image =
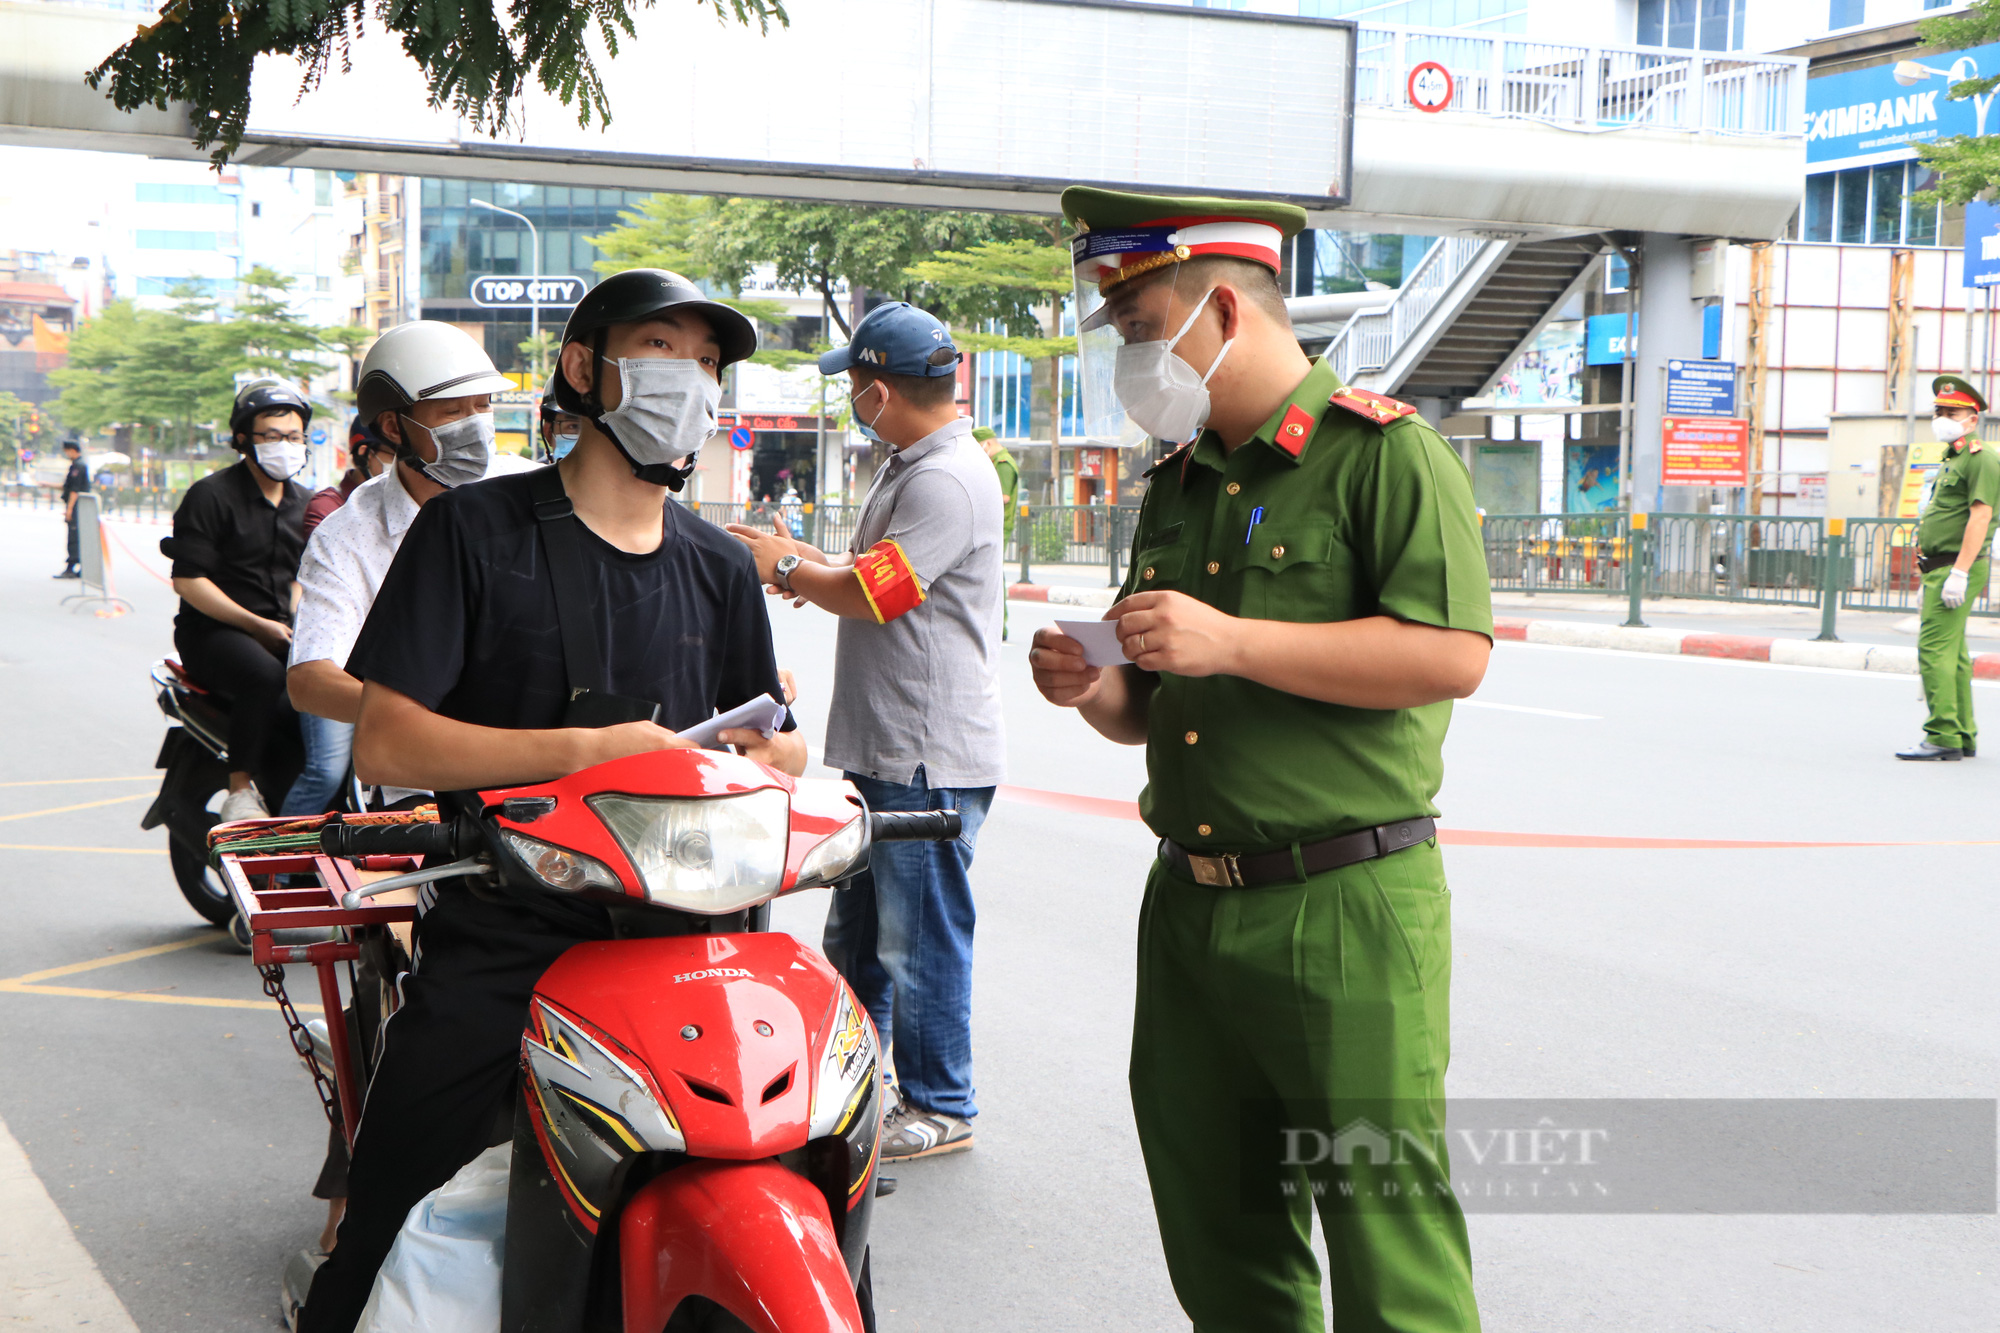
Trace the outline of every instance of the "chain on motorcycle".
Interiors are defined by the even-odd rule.
[[[289,1040],[305,1064],[328,1120],[335,1129],[339,1129],[342,1123],[336,1087],[320,1066],[314,1054],[311,1034],[290,1002],[284,982],[284,967],[277,964],[265,964],[258,967],[263,983],[263,992],[277,1003],[287,1027]]]

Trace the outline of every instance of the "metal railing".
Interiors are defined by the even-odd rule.
[[[1797,58],[1536,41],[1516,35],[1474,33],[1457,30],[1363,24],[1359,30],[1355,97],[1358,105],[1408,108],[1408,76],[1415,66],[1432,61],[1448,70],[1455,87],[1445,113],[1499,115],[1603,129],[1627,126],[1772,136],[1804,134],[1805,60]]]
[[[1631,536],[1624,512],[1574,514],[1488,515],[1483,519],[1482,530],[1491,586],[1496,590],[1620,594],[1625,592]]]
[[[1330,342],[1324,355],[1343,383],[1352,383],[1359,374],[1387,367],[1396,350],[1457,285],[1468,269],[1492,247],[1507,248],[1512,242],[1485,240],[1474,237],[1448,237],[1431,246],[1383,309],[1362,311],[1352,316]]]
[[[1915,519],[1861,519],[1845,520],[1845,548],[1837,575],[1841,609],[1917,612],[1921,609],[1923,579],[1919,569]],[[2000,616],[2000,604],[1990,578],[1986,589],[1972,602],[1971,615]]]
[[[1824,581],[1824,540],[1822,519],[1656,513],[1649,517],[1648,591],[1657,596],[1812,606],[1818,605]]]

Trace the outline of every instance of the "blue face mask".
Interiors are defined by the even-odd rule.
[[[870,423],[861,420],[859,408],[857,403],[854,418],[857,429],[862,436],[872,442],[885,443]],[[886,411],[887,403],[887,394],[879,382],[869,387],[882,391],[884,402],[875,415],[877,422]]]
[[[554,460],[560,461],[573,449],[578,441],[580,432],[575,431],[565,434],[558,431],[552,435],[553,444],[552,455]]]

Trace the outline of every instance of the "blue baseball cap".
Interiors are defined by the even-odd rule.
[[[940,377],[953,374],[961,356],[945,326],[932,315],[905,302],[893,302],[871,310],[854,329],[850,343],[820,355],[817,368],[826,376],[840,373],[859,365],[887,373],[924,377]]]

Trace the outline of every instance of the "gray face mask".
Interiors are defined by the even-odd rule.
[[[716,430],[722,387],[697,360],[684,358],[622,358],[616,361],[622,388],[621,402],[599,418],[635,466],[671,465],[694,453]]]
[[[492,413],[477,413],[434,428],[426,428],[404,416],[406,436],[411,426],[427,430],[439,454],[434,462],[413,461],[426,476],[448,489],[485,478],[492,457],[495,434],[495,421]]]

